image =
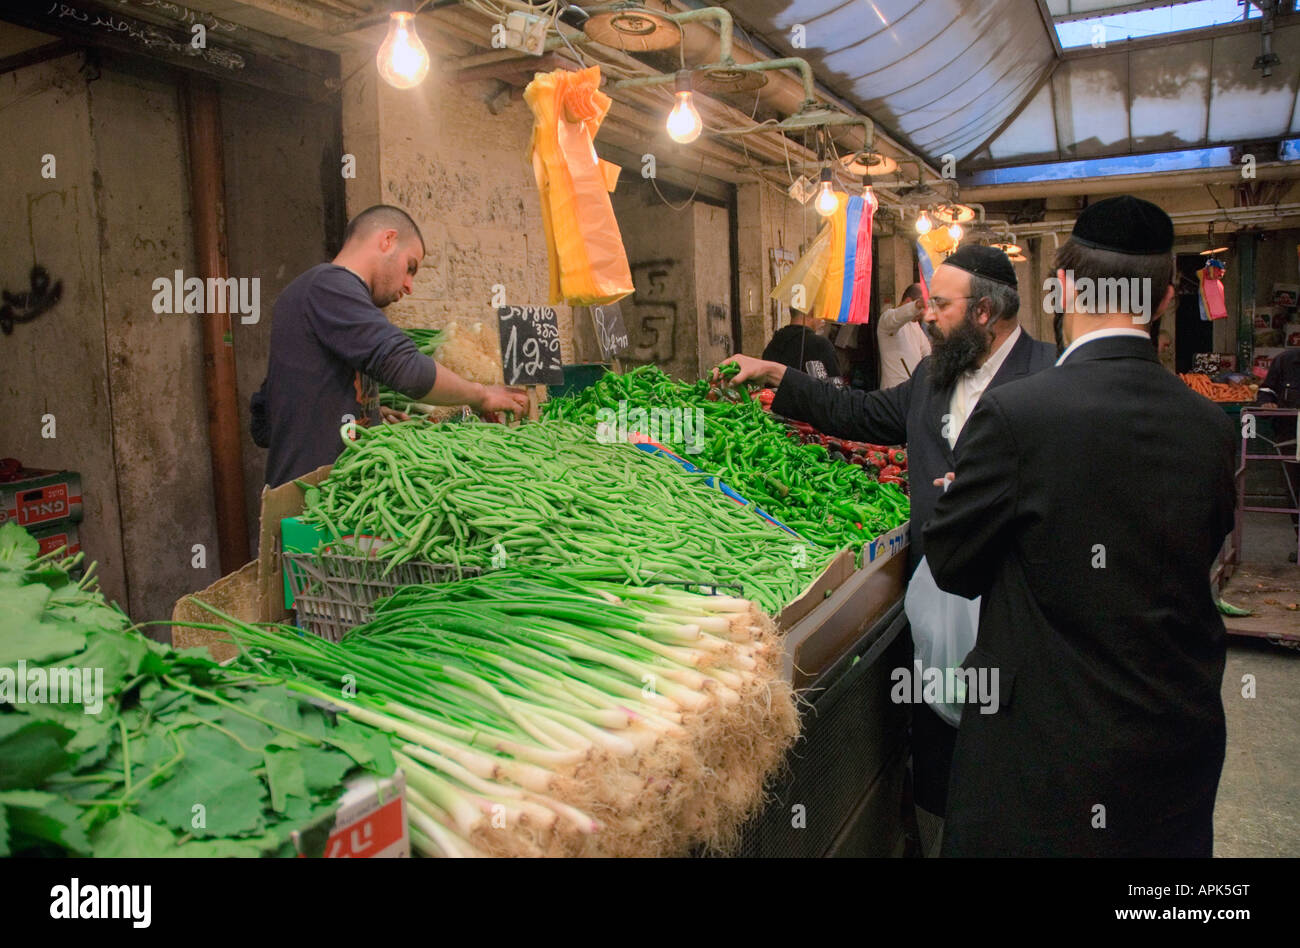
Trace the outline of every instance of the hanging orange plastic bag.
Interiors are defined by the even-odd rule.
[[[599,91],[600,69],[595,66],[579,71],[560,70],[535,76],[524,92],[535,119],[531,145],[532,160],[540,194],[550,273],[550,302],[588,305],[614,302],[633,292],[630,270],[609,195],[617,179],[618,167],[597,158],[592,142],[612,101]]]

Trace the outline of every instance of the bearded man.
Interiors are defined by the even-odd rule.
[[[923,323],[932,340],[932,351],[903,384],[869,393],[831,385],[783,365],[737,354],[729,358],[742,366],[732,384],[753,380],[776,390],[772,412],[806,422],[833,436],[878,444],[907,444],[911,490],[911,517],[909,529],[909,586],[906,608],[912,630],[915,660],[921,669],[957,667],[974,644],[978,621],[978,602],[945,593],[936,586],[926,561],[921,527],[931,518],[946,476],[955,469],[953,447],[984,392],[1051,367],[1058,355],[1055,345],[1033,340],[1018,324],[1019,297],[1014,269],[1006,255],[994,247],[968,246],[955,251],[934,273]],[[941,840],[949,771],[962,703],[946,694],[938,705],[916,705],[912,717],[912,758],[914,791],[924,854],[937,855]]]

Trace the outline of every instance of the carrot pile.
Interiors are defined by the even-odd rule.
[[[1214,383],[1207,374],[1199,373],[1180,374],[1180,378],[1193,390],[1216,402],[1240,402],[1253,401],[1256,393],[1250,386],[1243,384]]]

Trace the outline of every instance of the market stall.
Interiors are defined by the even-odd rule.
[[[260,560],[179,603],[172,624],[176,647],[207,646],[207,656],[162,651],[141,639],[105,693],[129,715],[118,730],[52,732],[54,754],[94,741],[97,749],[64,774],[57,757],[20,784],[72,820],[60,801],[87,801],[77,832],[54,839],[17,837],[19,848],[119,855],[182,847],[219,853],[334,852],[348,838],[340,829],[359,807],[377,822],[394,795],[401,796],[405,830],[391,852],[430,855],[598,855],[887,853],[899,850],[904,711],[887,707],[884,685],[899,656],[907,500],[894,479],[876,479],[765,412],[759,399],[716,382],[678,383],[649,368],[605,377],[546,406],[545,419],[515,426],[417,421],[367,430],[345,425],[339,462],[264,494]],[[243,787],[244,810],[172,839],[150,799],[175,796],[190,778]],[[131,641],[128,624],[85,584],[74,588],[104,625],[99,638],[40,649],[23,639],[9,658],[76,663],[105,641]],[[15,575],[49,581],[44,624],[63,624],[64,569],[12,527]],[[307,746],[339,752],[331,786],[319,776]],[[188,701],[209,701],[216,716],[205,728]],[[632,426],[618,432],[616,404],[633,411]],[[258,740],[272,748],[262,764],[249,755]],[[356,782],[367,773],[379,782],[368,795]],[[354,795],[345,807],[335,801],[349,780]],[[171,741],[175,762],[154,760]],[[258,689],[251,703],[237,689]]]

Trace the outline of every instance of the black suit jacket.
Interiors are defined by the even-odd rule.
[[[944,415],[948,413],[952,386],[937,391],[929,380],[931,357],[923,358],[909,380],[892,388],[868,392],[835,386],[794,370],[787,370],[771,406],[775,413],[812,424],[821,431],[837,437],[886,445],[907,444],[911,507],[911,519],[909,528],[910,566],[913,570],[924,553],[921,527],[932,513],[940,491],[932,482],[954,468],[954,454],[944,434]],[[991,382],[983,397],[997,387],[1050,367],[1057,357],[1053,344],[1037,342],[1024,330]]]
[[[929,561],[939,587],[966,597],[983,596],[978,639],[965,667],[999,669],[999,708],[988,715],[967,704],[958,734],[949,789],[943,853],[951,855],[1211,855],[1213,806],[1224,755],[1225,727],[1220,691],[1225,655],[1225,630],[1209,591],[1209,569],[1234,519],[1235,430],[1223,410],[1162,369],[1148,341],[1112,336],[1084,344],[1063,365],[984,395],[957,443],[956,478],[924,529]]]

